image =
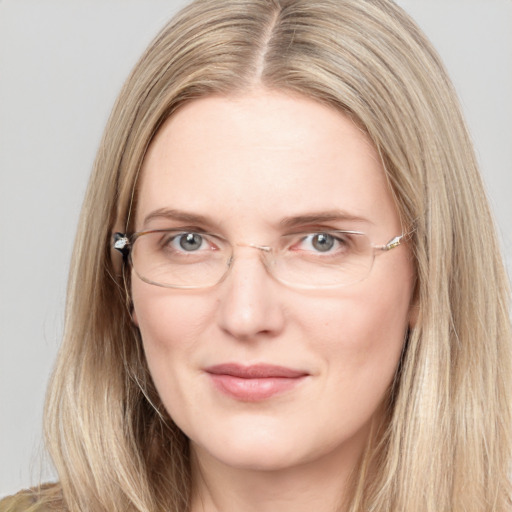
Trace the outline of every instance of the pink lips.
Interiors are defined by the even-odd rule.
[[[205,369],[205,370],[212,380],[217,389],[231,397],[241,401],[248,401],[252,402],[264,400],[289,390],[299,384],[309,373],[280,366],[261,364],[245,366],[234,363],[228,363],[212,366]]]

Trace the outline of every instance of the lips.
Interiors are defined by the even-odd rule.
[[[261,364],[246,366],[233,363],[210,366],[205,369],[215,388],[224,394],[240,401],[254,402],[268,399],[274,396],[279,395],[291,390],[300,384],[309,374],[303,371],[281,366]]]

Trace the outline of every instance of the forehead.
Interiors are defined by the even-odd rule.
[[[347,117],[335,110],[305,97],[269,91],[256,91],[247,95],[232,97],[208,97],[187,104],[164,124],[150,146],[141,172],[136,223],[136,229],[147,229],[144,219],[153,211],[166,208],[189,212],[211,218],[213,224],[225,225],[231,222],[272,225],[282,218],[318,211],[340,210],[369,219],[371,223],[387,224],[392,230],[399,221],[378,154],[368,137]]]

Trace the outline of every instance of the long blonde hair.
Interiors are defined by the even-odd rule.
[[[185,103],[210,94],[236,94],[257,86],[296,92],[344,112],[366,131],[380,153],[403,223],[413,230],[411,244],[416,261],[418,321],[410,333],[390,402],[388,423],[377,444],[359,470],[347,508],[352,512],[485,512],[510,510],[511,408],[509,392],[512,377],[509,290],[490,213],[470,141],[453,88],[435,51],[409,17],[389,0],[197,0],[173,19],[154,40],[131,73],[114,107],[99,150],[82,211],[70,276],[64,339],[47,397],[46,418],[47,445],[59,475],[60,484],[45,492],[48,500],[60,496],[70,511],[187,511],[190,503],[190,469],[187,439],[166,414],[149,376],[138,333],[132,324],[120,264],[111,253],[113,231],[131,231],[130,210],[136,209],[138,173],[148,146],[163,122]]]

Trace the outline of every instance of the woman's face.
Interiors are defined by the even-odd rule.
[[[235,248],[235,262],[226,278],[213,287],[191,290],[164,288],[145,283],[133,273],[132,284],[135,323],[139,326],[151,375],[168,413],[191,441],[192,450],[200,460],[231,467],[263,470],[280,469],[328,460],[347,465],[355,463],[367,439],[372,420],[378,419],[384,398],[394,378],[409,321],[414,279],[413,265],[407,244],[377,255],[368,278],[349,286],[329,289],[298,289],[282,284],[269,275],[258,252],[248,244],[266,245],[291,232],[336,229],[365,231],[375,245],[383,245],[403,231],[376,149],[362,131],[343,115],[305,97],[261,90],[237,97],[210,97],[189,103],[164,124],[151,145],[142,169],[136,224],[137,231],[168,228],[213,232],[236,244],[247,244]]]

